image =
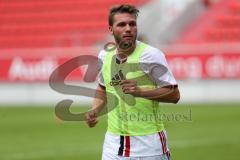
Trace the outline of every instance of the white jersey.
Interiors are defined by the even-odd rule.
[[[165,57],[164,53],[158,49],[150,46],[147,46],[141,55],[140,60],[140,66],[143,72],[147,74],[159,87],[161,87],[169,85],[177,85],[177,83],[169,67]],[[99,67],[99,70],[101,70],[102,64],[103,66],[105,55],[108,53],[104,50],[101,50],[98,57],[99,61],[98,63]],[[104,81],[101,72],[100,73],[98,78],[98,82],[101,86],[105,86],[104,83]],[[136,45],[139,45],[140,43],[141,42],[137,41]]]

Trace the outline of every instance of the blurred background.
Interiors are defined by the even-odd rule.
[[[240,0],[87,0],[0,0],[0,160],[18,160],[23,159],[40,160],[67,159],[94,160],[101,159],[101,152],[106,126],[106,116],[101,117],[97,127],[90,129],[82,122],[67,122],[56,118],[54,110],[57,103],[65,98],[74,100],[72,111],[77,113],[89,110],[92,98],[81,96],[62,94],[52,89],[49,85],[49,78],[52,72],[60,65],[77,56],[86,55],[97,56],[104,45],[113,40],[108,31],[108,11],[111,6],[124,3],[136,5],[140,10],[138,21],[139,35],[138,39],[164,51],[170,67],[179,84],[181,99],[178,105],[162,105],[164,112],[172,116],[166,120],[166,128],[169,133],[169,146],[172,151],[172,157],[179,160],[194,159],[227,159],[231,160],[239,159],[240,141],[239,117],[240,111]],[[86,65],[78,67],[67,77],[66,82],[78,86],[93,88],[97,85],[96,81],[85,83],[83,79],[87,68]],[[185,118],[180,121],[173,118],[178,114]]]

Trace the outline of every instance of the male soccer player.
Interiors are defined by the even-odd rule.
[[[159,102],[172,103],[178,103],[180,96],[176,81],[168,67],[164,54],[158,49],[136,40],[137,36],[137,23],[138,9],[131,5],[120,5],[111,8],[109,15],[109,29],[115,40],[116,45],[116,49],[108,51],[103,49],[99,55],[101,72],[99,78],[99,84],[97,88],[98,92],[93,104],[92,111],[86,114],[86,122],[90,127],[94,127],[97,122],[97,117],[104,107],[109,106],[113,107],[108,114],[108,129],[106,133],[103,148],[102,160],[123,160],[128,159],[135,160],[170,160],[170,153],[167,144],[166,132],[160,114],[160,109]],[[117,97],[117,102],[111,99],[113,96]]]

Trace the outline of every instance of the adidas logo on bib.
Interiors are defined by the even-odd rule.
[[[111,86],[115,86],[120,84],[119,83],[121,82],[121,80],[125,79],[121,70],[119,70],[119,71],[114,77],[113,76],[111,81],[110,84]]]

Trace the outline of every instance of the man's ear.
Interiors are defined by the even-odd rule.
[[[109,31],[113,36],[113,27],[111,26],[109,26]]]

